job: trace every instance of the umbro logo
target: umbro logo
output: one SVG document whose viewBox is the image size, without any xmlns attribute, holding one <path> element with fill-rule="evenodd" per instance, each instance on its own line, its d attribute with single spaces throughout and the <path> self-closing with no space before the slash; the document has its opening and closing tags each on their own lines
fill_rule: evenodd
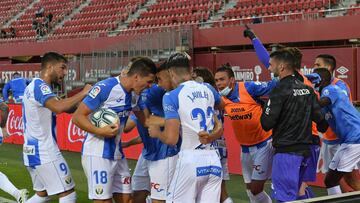
<svg viewBox="0 0 360 203">
<path fill-rule="evenodd" d="M 344 66 L 340 66 L 342 67 L 339 67 L 336 71 L 342 75 L 346 74 L 349 70 L 345 67 Z"/>
</svg>

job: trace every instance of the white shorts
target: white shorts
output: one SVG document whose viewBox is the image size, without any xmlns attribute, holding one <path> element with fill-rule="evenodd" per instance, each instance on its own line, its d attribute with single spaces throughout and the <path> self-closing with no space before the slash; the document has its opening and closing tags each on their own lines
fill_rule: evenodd
<svg viewBox="0 0 360 203">
<path fill-rule="evenodd" d="M 142 154 L 140 154 L 140 155 L 136 164 L 136 165 L 132 178 L 132 190 L 135 191 L 141 191 L 145 190 L 150 192 L 150 178 L 148 169 L 149 161 L 143 158 Z"/>
<path fill-rule="evenodd" d="M 157 200 L 166 200 L 168 190 L 173 176 L 175 171 L 176 165 L 176 163 L 178 159 L 178 155 L 159 160 L 155 161 L 149 161 L 149 166 L 148 164 L 151 183 L 151 198 Z"/>
<path fill-rule="evenodd" d="M 343 172 L 350 172 L 360 166 L 360 144 L 350 144 L 342 143 L 336 152 L 329 166 L 329 168 L 333 170 L 337 170 Z"/>
<path fill-rule="evenodd" d="M 258 146 L 248 147 L 247 148 L 249 152 L 243 152 L 242 148 L 241 157 L 242 171 L 245 184 L 246 183 L 251 183 L 251 180 L 266 180 L 270 178 L 271 176 L 272 161 L 273 159 L 274 151 L 271 140 L 267 140 L 269 141 L 266 141 L 265 146 L 259 147 Z"/>
<path fill-rule="evenodd" d="M 321 148 L 319 161 L 319 163 L 321 159 L 322 161 L 321 172 L 325 174 L 326 173 L 329 171 L 329 166 L 334 156 L 340 145 L 341 144 L 337 144 L 331 145 L 332 144 L 327 144 L 323 142 Z"/>
<path fill-rule="evenodd" d="M 75 184 L 71 174 L 70 169 L 67 164 L 65 160 L 61 155 L 57 160 L 47 163 L 43 164 L 33 167 L 27 167 L 31 177 L 33 185 L 33 189 L 36 191 L 46 191 L 48 195 L 53 195 L 57 194 L 73 189 L 75 186 Z"/>
<path fill-rule="evenodd" d="M 126 159 L 116 160 L 105 159 L 101 157 L 90 156 L 82 155 L 82 164 L 88 183 L 88 193 L 89 199 L 96 199 L 100 200 L 111 199 L 114 193 L 118 193 L 127 194 L 132 193 L 131 186 L 131 178 L 128 166 Z"/>
<path fill-rule="evenodd" d="M 230 177 L 228 167 L 228 162 L 227 158 L 222 158 L 221 160 L 221 164 L 223 172 L 222 175 L 222 179 L 226 181 L 230 180 Z"/>
<path fill-rule="evenodd" d="M 179 157 L 173 178 L 171 182 L 167 197 L 167 202 L 176 203 L 189 203 L 193 202 L 210 203 L 219 203 L 222 179 L 222 170 L 219 156 L 217 150 L 184 150 L 179 153 Z"/>
</svg>

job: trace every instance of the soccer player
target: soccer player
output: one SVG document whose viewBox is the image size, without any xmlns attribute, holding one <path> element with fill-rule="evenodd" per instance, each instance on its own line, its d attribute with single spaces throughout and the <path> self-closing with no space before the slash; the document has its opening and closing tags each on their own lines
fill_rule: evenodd
<svg viewBox="0 0 360 203">
<path fill-rule="evenodd" d="M 277 81 L 273 80 L 269 82 L 255 82 L 251 81 L 243 82 L 235 82 L 235 78 L 233 70 L 227 66 L 223 66 L 216 70 L 215 77 L 216 85 L 220 93 L 225 104 L 224 108 L 231 121 L 235 136 L 241 147 L 241 158 L 243 177 L 247 187 L 247 194 L 251 202 L 271 202 L 271 198 L 269 196 L 264 190 L 264 185 L 271 174 L 271 168 L 273 153 L 273 149 L 271 143 L 271 132 L 265 132 L 262 128 L 259 122 L 262 111 L 262 102 L 259 97 L 269 94 L 272 89 L 277 85 Z"/>
<path fill-rule="evenodd" d="M 219 94 L 209 85 L 192 81 L 189 57 L 186 53 L 177 53 L 170 56 L 167 61 L 167 65 L 172 84 L 175 89 L 165 94 L 163 98 L 163 107 L 165 114 L 165 130 L 161 131 L 159 126 L 154 125 L 150 125 L 149 130 L 150 135 L 160 138 L 160 140 L 169 145 L 176 145 L 181 137 L 182 142 L 176 167 L 167 196 L 167 202 L 197 202 L 218 203 L 220 199 L 221 185 L 222 178 L 221 177 L 222 170 L 219 155 L 213 146 L 209 143 L 219 138 L 222 133 L 222 126 L 219 122 L 214 114 L 214 106 L 220 104 L 221 100 Z"/>
<path fill-rule="evenodd" d="M 314 143 L 312 132 L 312 120 L 317 123 L 317 127 L 322 133 L 326 130 L 327 124 L 320 111 L 320 106 L 318 105 L 316 96 L 312 88 L 300 81 L 294 76 L 296 59 L 291 51 L 283 49 L 270 54 L 269 69 L 275 76 L 280 78 L 280 83 L 271 91 L 269 99 L 261 116 L 261 124 L 264 130 L 268 131 L 272 129 L 273 133 L 273 146 L 275 150 L 272 167 L 272 181 L 275 199 L 279 202 L 297 200 L 300 186 L 303 181 L 303 175 L 306 170 L 307 164 L 311 158 L 311 147 Z"/>
<path fill-rule="evenodd" d="M 153 203 L 164 202 L 166 201 L 167 194 L 175 169 L 181 142 L 180 141 L 175 145 L 169 145 L 165 144 L 159 139 L 150 137 L 147 130 L 143 134 L 142 138 L 144 145 L 143 157 L 148 163 L 148 172 L 150 176 L 151 186 L 151 198 Z M 145 90 L 140 99 L 139 106 L 143 111 L 146 118 L 146 124 L 159 124 L 163 126 L 165 124 L 164 115 L 163 104 L 162 100 L 165 93 L 173 88 L 171 86 L 167 86 L 163 77 L 168 72 L 166 63 L 163 63 L 157 70 L 157 77 L 159 81 L 159 84 L 153 84 L 150 88 Z"/>
<path fill-rule="evenodd" d="M 81 103 L 73 116 L 73 123 L 88 133 L 83 144 L 82 155 L 82 163 L 88 182 L 88 186 L 89 198 L 95 202 L 112 202 L 112 198 L 117 202 L 131 202 L 131 178 L 127 163 L 122 151 L 121 144 L 121 134 L 130 113 L 137 104 L 139 95 L 142 91 L 150 86 L 153 82 L 156 71 L 156 66 L 149 58 L 143 57 L 139 57 L 131 62 L 127 71 L 120 76 L 106 79 L 97 83 Z M 93 112 L 100 108 L 108 108 L 113 110 L 119 115 L 120 125 L 116 124 L 112 124 L 101 128 L 92 125 L 88 117 Z"/>
<path fill-rule="evenodd" d="M 2 91 L 3 95 L 4 101 L 8 101 L 8 93 L 10 90 L 12 91 L 13 99 L 15 103 L 21 103 L 24 93 L 24 91 L 26 87 L 30 82 L 30 81 L 26 79 L 21 77 L 21 75 L 17 72 L 16 71 L 13 75 L 13 79 L 6 83 Z"/>
<path fill-rule="evenodd" d="M 63 56 L 57 53 L 49 52 L 42 57 L 41 65 L 40 78 L 34 78 L 30 84 L 26 87 L 23 100 L 23 111 L 22 116 L 24 124 L 24 135 L 23 156 L 24 164 L 29 172 L 33 183 L 33 188 L 37 193 L 29 199 L 26 203 L 38 203 L 47 202 L 50 198 L 47 196 L 56 195 L 60 196 L 59 202 L 64 203 L 76 202 L 76 193 L 74 189 L 75 185 L 70 170 L 57 145 L 56 140 L 56 114 L 73 110 L 75 106 L 85 97 L 91 86 L 87 84 L 83 90 L 74 96 L 64 99 L 58 99 L 51 89 L 51 85 L 57 84 L 61 84 L 67 72 L 67 59 Z"/>
<path fill-rule="evenodd" d="M 228 168 L 227 153 L 227 150 L 224 136 L 222 135 L 221 137 L 214 142 L 215 146 L 218 150 L 219 151 L 222 168 L 223 171 L 222 176 L 223 180 L 221 186 L 221 193 L 220 202 L 223 203 L 233 203 L 233 202 L 232 198 L 228 195 L 225 181 L 231 180 L 230 179 Z M 213 74 L 206 68 L 201 68 L 199 67 L 195 69 L 194 68 L 192 76 L 195 81 L 200 82 L 205 82 L 216 88 L 215 79 Z M 223 110 L 221 110 L 215 109 L 215 114 L 217 115 L 218 119 L 218 120 L 222 122 L 223 125 L 224 121 L 224 114 Z"/>
<path fill-rule="evenodd" d="M 309 186 L 307 186 L 306 182 L 312 182 L 316 181 L 317 165 L 320 153 L 320 140 L 316 125 L 313 121 L 312 127 L 313 143 L 314 143 L 311 147 L 311 159 L 307 159 L 307 163 L 308 167 L 306 169 L 304 173 L 303 182 L 299 192 L 299 196 L 298 199 L 303 199 L 310 198 L 314 197 L 314 195 Z M 270 56 L 258 37 L 255 34 L 247 25 L 244 31 L 244 37 L 248 37 L 251 41 L 253 45 L 257 55 L 259 59 L 267 69 L 271 65 L 269 64 Z M 294 60 L 293 67 L 296 71 L 294 73 L 298 80 L 302 81 L 305 84 L 312 87 L 312 82 L 306 77 L 301 73 L 302 54 L 298 48 L 279 46 L 278 49 L 283 49 L 288 51 L 294 56 Z"/>
<path fill-rule="evenodd" d="M 4 174 L 0 172 L 0 189 L 1 189 L 6 192 L 12 196 L 16 199 L 18 203 L 24 203 L 27 201 L 28 195 L 28 191 L 25 189 L 17 189 L 10 181 L 5 174 Z M 6 128 L 6 124 L 9 110 L 7 105 L 0 99 L 0 125 L 1 129 L 0 134 L 0 144 L 2 143 L 4 138 L 8 137 L 7 129 Z"/>
<path fill-rule="evenodd" d="M 351 102 L 352 98 L 349 86 L 342 80 L 335 77 L 334 74 L 336 66 L 336 60 L 334 56 L 326 54 L 321 54 L 316 57 L 314 64 L 314 68 L 325 68 L 329 70 L 332 75 L 331 85 L 336 85 L 346 92 Z M 330 127 L 323 135 L 324 140 L 323 141 L 322 149 L 321 149 L 323 161 L 322 170 L 323 173 L 328 173 L 329 165 L 335 153 L 340 145 L 336 135 Z M 353 172 L 344 174 L 344 178 L 339 182 L 343 192 L 346 191 L 346 186 L 347 184 L 354 190 L 360 191 L 360 182 L 357 177 L 357 172 L 355 169 Z"/>
<path fill-rule="evenodd" d="M 330 126 L 337 136 L 339 141 L 340 145 L 330 163 L 328 172 L 325 178 L 325 183 L 329 195 L 337 194 L 341 193 L 339 182 L 344 175 L 352 172 L 356 166 L 360 166 L 360 130 L 360 115 L 348 98 L 348 93 L 337 85 L 332 84 L 332 77 L 330 71 L 324 68 L 319 68 L 314 70 L 314 73 L 320 74 L 321 82 L 317 85 L 321 93 L 320 105 L 322 106 L 325 113 L 325 116 Z"/>
</svg>

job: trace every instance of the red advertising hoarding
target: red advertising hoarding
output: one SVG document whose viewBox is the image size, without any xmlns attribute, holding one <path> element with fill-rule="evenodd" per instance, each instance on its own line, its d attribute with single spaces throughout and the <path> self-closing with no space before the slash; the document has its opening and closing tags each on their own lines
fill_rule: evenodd
<svg viewBox="0 0 360 203">
<path fill-rule="evenodd" d="M 57 115 L 57 142 L 60 149 L 69 151 L 80 152 L 82 147 L 82 143 L 86 137 L 86 133 L 80 129 L 71 122 L 71 114 L 64 113 Z M 9 143 L 19 144 L 23 144 L 24 141 L 23 136 L 23 129 L 22 114 L 21 105 L 15 105 L 9 104 L 10 110 L 8 119 L 7 128 L 8 132 L 11 136 L 5 139 L 4 142 Z M 240 146 L 236 140 L 232 130 L 232 126 L 226 118 L 225 120 L 225 132 L 226 141 L 228 149 L 228 164 L 230 173 L 237 174 L 241 174 L 240 151 Z M 136 145 L 138 146 L 131 147 L 124 150 L 126 157 L 130 159 L 137 159 L 140 153 L 141 153 L 142 145 Z M 122 136 L 125 141 L 130 139 L 138 135 L 136 129 L 131 132 L 123 135 Z M 319 173 L 317 181 L 315 185 L 323 186 L 323 175 Z"/>
</svg>

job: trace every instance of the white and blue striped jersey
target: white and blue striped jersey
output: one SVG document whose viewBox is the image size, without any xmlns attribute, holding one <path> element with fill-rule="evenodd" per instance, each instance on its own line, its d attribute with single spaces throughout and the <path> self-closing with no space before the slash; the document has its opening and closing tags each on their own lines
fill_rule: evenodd
<svg viewBox="0 0 360 203">
<path fill-rule="evenodd" d="M 51 162 L 57 159 L 61 154 L 56 141 L 56 115 L 54 113 L 44 106 L 46 101 L 51 98 L 57 96 L 52 91 L 51 87 L 40 78 L 35 78 L 26 88 L 24 93 L 22 114 L 24 129 L 24 135 L 23 158 L 25 166 L 35 166 Z"/>
<path fill-rule="evenodd" d="M 93 112 L 100 108 L 107 108 L 111 109 L 117 113 L 119 117 L 120 123 L 120 132 L 117 136 L 110 138 L 106 138 L 89 133 L 88 132 L 86 138 L 84 141 L 82 151 L 82 155 L 95 156 L 113 160 L 125 158 L 124 157 L 121 146 L 121 135 L 129 115 L 131 111 L 136 105 L 139 97 L 134 93 L 126 91 L 122 86 L 118 77 L 112 77 L 97 83 L 83 100 L 83 103 L 89 107 Z"/>
<path fill-rule="evenodd" d="M 206 83 L 200 83 L 193 81 L 186 81 L 170 92 L 165 94 L 163 98 L 163 107 L 165 115 L 165 119 L 179 119 L 181 123 L 181 127 L 180 131 L 182 140 L 181 149 L 180 151 L 188 149 L 210 149 L 210 144 L 206 145 L 202 145 L 199 140 L 198 132 L 203 131 L 212 132 L 214 125 L 214 106 L 219 104 L 221 100 L 219 93 L 211 86 Z"/>
</svg>

